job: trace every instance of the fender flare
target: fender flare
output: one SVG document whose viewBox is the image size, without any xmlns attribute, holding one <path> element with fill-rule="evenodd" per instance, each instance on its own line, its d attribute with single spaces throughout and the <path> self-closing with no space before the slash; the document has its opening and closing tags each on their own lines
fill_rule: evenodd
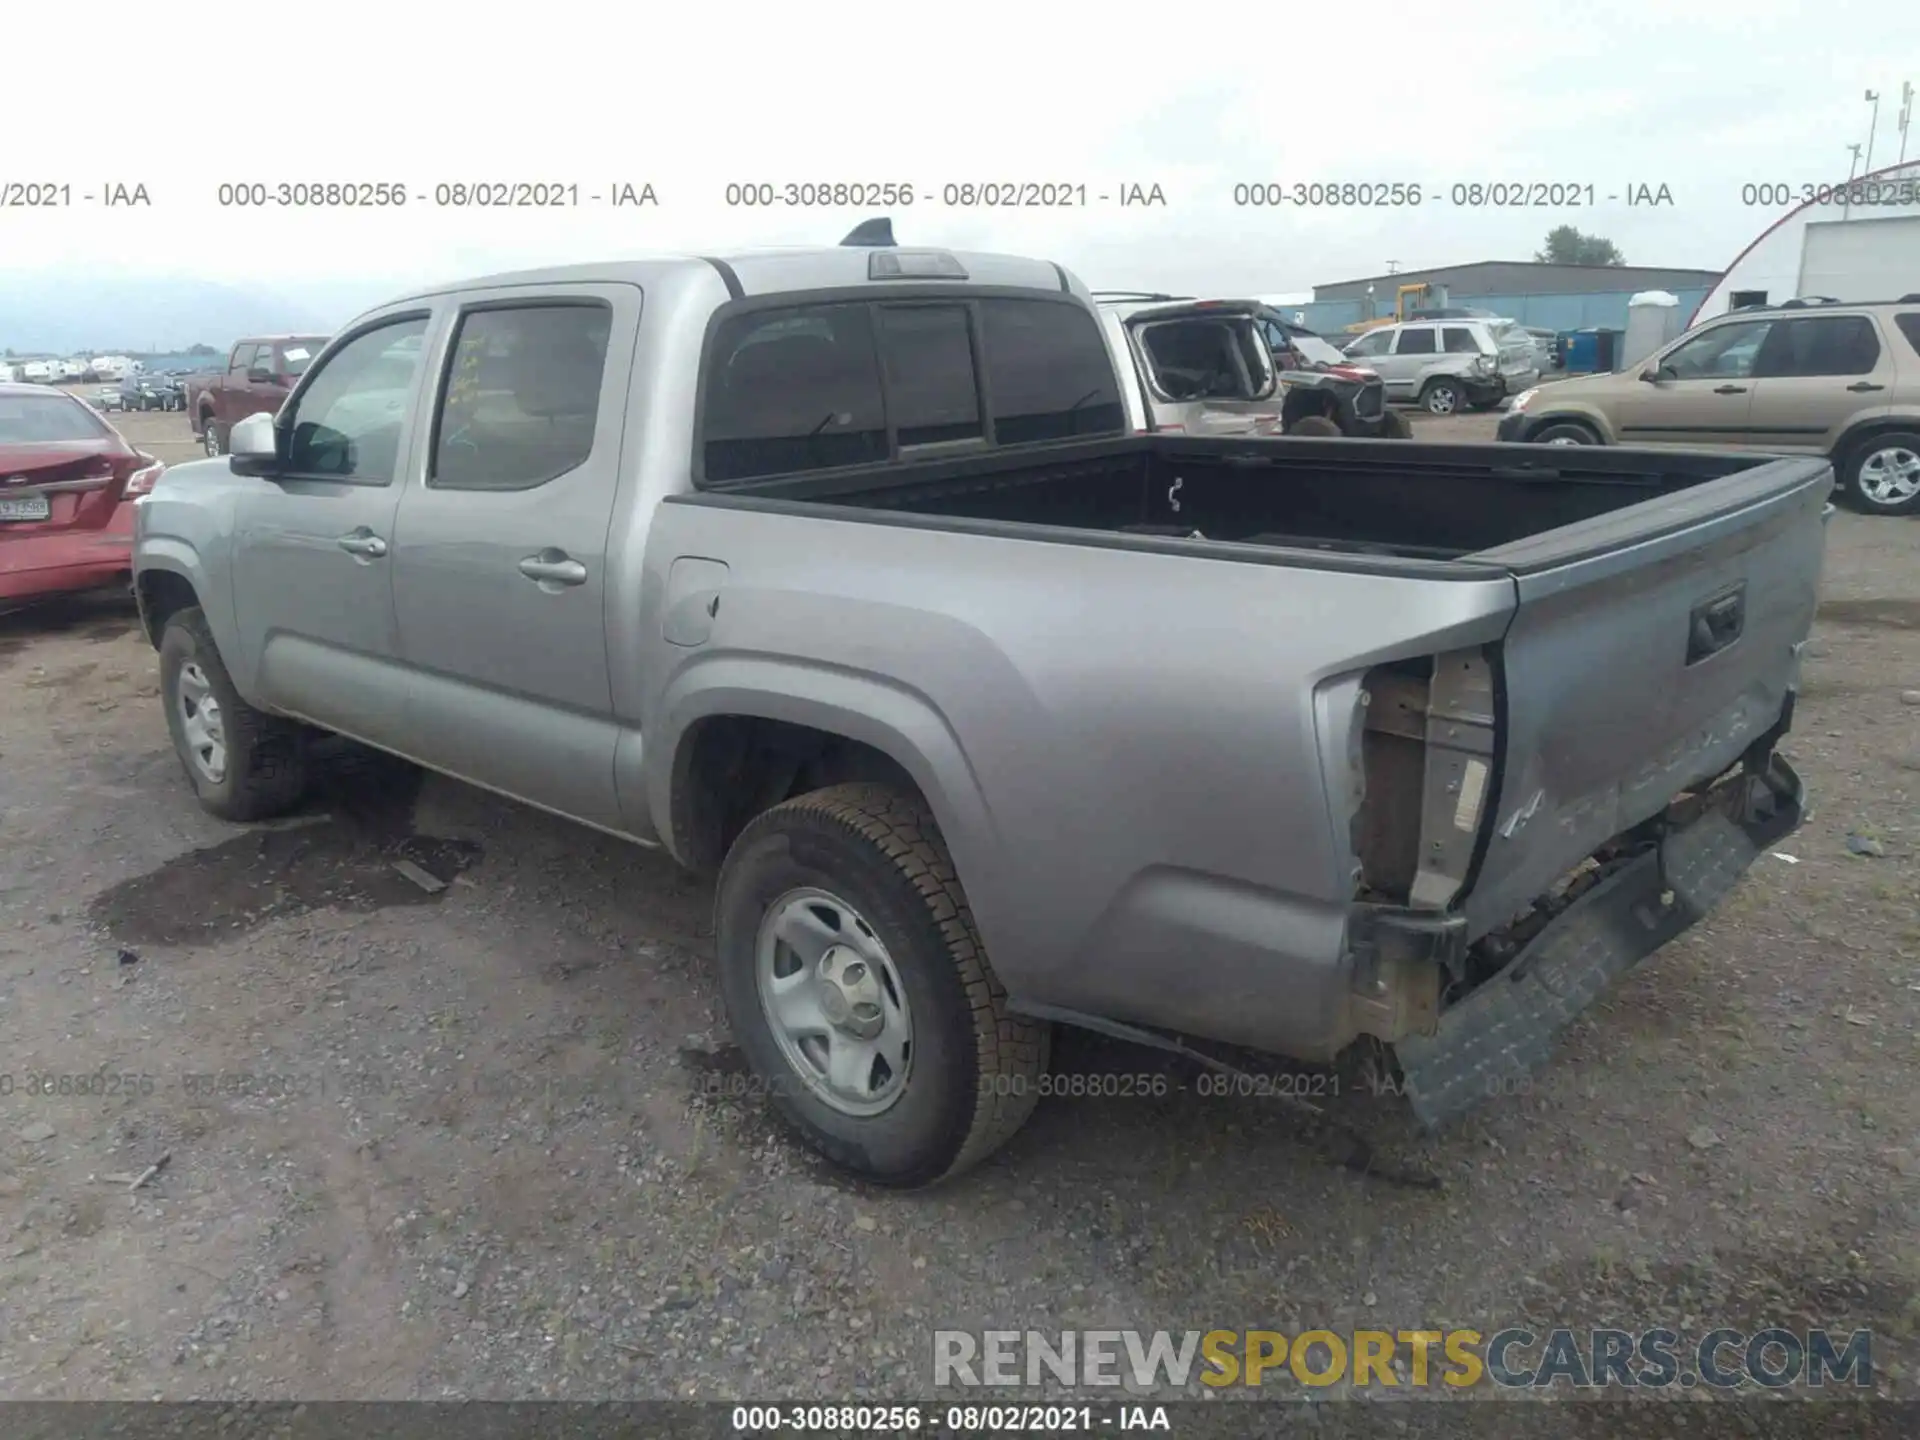
<svg viewBox="0 0 1920 1440">
<path fill-rule="evenodd" d="M 997 828 L 981 783 L 958 735 L 930 697 L 876 674 L 778 656 L 719 653 L 695 659 L 675 673 L 654 709 L 645 765 L 648 812 L 667 849 L 685 864 L 673 823 L 676 788 L 683 773 L 682 752 L 698 722 L 718 716 L 744 716 L 802 725 L 871 746 L 897 763 L 913 780 L 930 806 L 971 896 L 976 886 L 986 890 L 997 844 Z"/>
</svg>

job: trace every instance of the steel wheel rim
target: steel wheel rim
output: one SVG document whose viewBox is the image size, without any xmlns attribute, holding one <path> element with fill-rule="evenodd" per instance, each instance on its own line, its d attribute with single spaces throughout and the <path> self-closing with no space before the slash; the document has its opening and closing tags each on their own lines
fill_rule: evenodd
<svg viewBox="0 0 1920 1440">
<path fill-rule="evenodd" d="M 203 436 L 203 443 L 206 455 L 210 458 L 217 458 L 219 453 L 217 439 L 212 422 L 208 421 Z"/>
<path fill-rule="evenodd" d="M 899 1100 L 912 1069 L 913 1032 L 910 1006 L 896 966 L 876 932 L 846 900 L 818 888 L 806 887 L 786 892 L 767 908 L 755 941 L 756 986 L 771 1035 L 790 1069 L 812 1095 L 842 1114 L 864 1119 L 883 1113 Z"/>
<path fill-rule="evenodd" d="M 1458 399 L 1454 391 L 1449 386 L 1438 386 L 1428 393 L 1427 407 L 1430 412 L 1439 415 L 1452 414 L 1457 407 Z"/>
<path fill-rule="evenodd" d="M 226 774 L 227 757 L 223 714 L 205 673 L 196 662 L 188 661 L 179 670 L 176 687 L 176 703 L 180 716 L 190 764 L 208 782 L 219 784 Z"/>
<path fill-rule="evenodd" d="M 1900 505 L 1920 494 L 1920 454 L 1903 446 L 1891 446 L 1870 454 L 1862 461 L 1858 482 L 1862 494 L 1873 503 L 1885 506 Z"/>
<path fill-rule="evenodd" d="M 1578 439 L 1570 435 L 1555 436 L 1546 443 L 1550 445 L 1565 446 L 1576 446 L 1584 443 Z"/>
</svg>

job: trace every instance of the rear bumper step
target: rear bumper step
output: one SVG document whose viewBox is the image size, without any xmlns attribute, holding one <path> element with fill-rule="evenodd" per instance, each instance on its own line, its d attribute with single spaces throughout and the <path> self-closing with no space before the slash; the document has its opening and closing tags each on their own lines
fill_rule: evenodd
<svg viewBox="0 0 1920 1440">
<path fill-rule="evenodd" d="M 1804 790 L 1796 771 L 1776 754 L 1761 775 L 1742 775 L 1729 784 L 1725 803 L 1707 811 L 1582 896 L 1535 937 L 1506 968 L 1441 1016 L 1435 1034 L 1404 1038 L 1395 1047 L 1405 1092 L 1420 1123 L 1433 1130 L 1503 1093 L 1548 1062 L 1564 1029 L 1627 971 L 1697 922 L 1722 901 L 1757 857 L 1801 824 Z"/>
</svg>

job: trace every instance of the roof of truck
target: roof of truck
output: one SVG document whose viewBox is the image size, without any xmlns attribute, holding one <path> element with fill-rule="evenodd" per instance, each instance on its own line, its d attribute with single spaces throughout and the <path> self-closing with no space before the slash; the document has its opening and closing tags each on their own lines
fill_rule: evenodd
<svg viewBox="0 0 1920 1440">
<path fill-rule="evenodd" d="M 849 288 L 892 282 L 870 278 L 871 257 L 885 253 L 900 256 L 938 255 L 950 257 L 965 271 L 967 284 L 1073 293 L 1085 299 L 1086 288 L 1053 262 L 1024 257 L 926 247 L 815 246 L 726 252 L 705 256 L 668 254 L 511 272 L 464 279 L 409 293 L 396 300 L 411 300 L 469 290 L 572 283 L 624 283 L 655 287 L 681 279 L 702 283 L 710 276 L 731 277 L 744 296 Z"/>
</svg>

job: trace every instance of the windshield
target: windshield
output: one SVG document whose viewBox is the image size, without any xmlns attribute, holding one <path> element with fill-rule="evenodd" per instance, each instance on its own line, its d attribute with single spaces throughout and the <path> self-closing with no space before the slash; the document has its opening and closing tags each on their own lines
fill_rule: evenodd
<svg viewBox="0 0 1920 1440">
<path fill-rule="evenodd" d="M 0 395 L 0 444 L 50 443 L 97 440 L 111 433 L 85 406 L 64 396 L 48 395 Z"/>
</svg>

